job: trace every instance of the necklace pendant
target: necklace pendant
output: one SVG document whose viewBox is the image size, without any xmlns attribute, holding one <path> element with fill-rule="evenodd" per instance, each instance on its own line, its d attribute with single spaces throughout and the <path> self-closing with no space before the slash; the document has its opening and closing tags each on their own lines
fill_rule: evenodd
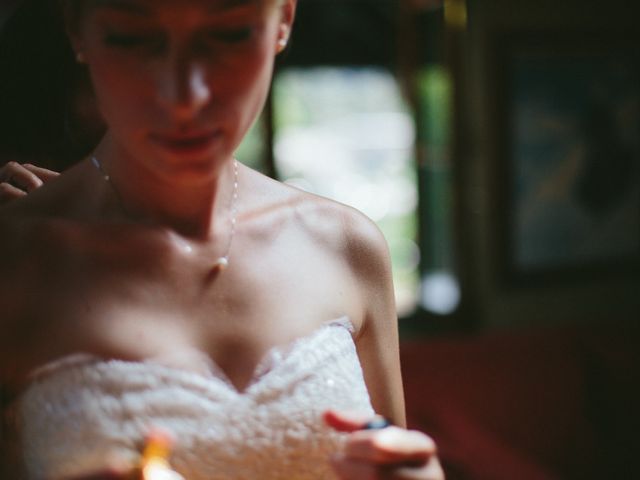
<svg viewBox="0 0 640 480">
<path fill-rule="evenodd" d="M 229 263 L 228 258 L 225 256 L 221 257 L 219 257 L 216 261 L 213 266 L 213 269 L 220 271 L 224 270 L 228 267 Z"/>
<path fill-rule="evenodd" d="M 229 267 L 229 255 L 236 229 L 236 224 L 239 180 L 238 179 L 238 162 L 234 157 L 233 162 L 233 190 L 230 202 L 230 232 L 225 255 L 217 258 L 211 268 L 211 272 L 220 272 Z M 90 161 L 103 177 L 106 182 L 110 185 L 114 193 L 120 204 L 123 213 L 127 214 L 127 212 L 118 191 L 112 181 L 110 176 L 96 156 L 92 154 Z M 181 240 L 180 242 L 185 253 L 192 254 L 193 250 L 192 246 Z"/>
</svg>

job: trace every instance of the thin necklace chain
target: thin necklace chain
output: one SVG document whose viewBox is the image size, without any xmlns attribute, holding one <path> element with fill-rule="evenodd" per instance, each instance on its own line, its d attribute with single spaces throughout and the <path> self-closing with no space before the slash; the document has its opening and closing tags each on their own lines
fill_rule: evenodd
<svg viewBox="0 0 640 480">
<path fill-rule="evenodd" d="M 234 157 L 233 162 L 234 177 L 233 184 L 233 189 L 229 207 L 230 213 L 230 231 L 226 248 L 223 256 L 218 257 L 212 266 L 212 270 L 223 270 L 227 268 L 229 264 L 230 252 L 236 230 L 238 204 L 239 174 L 238 161 Z M 95 168 L 99 171 L 103 178 L 110 186 L 116 197 L 121 209 L 126 216 L 131 216 L 125 207 L 120 194 L 113 182 L 110 176 L 96 156 L 92 155 L 91 161 Z M 191 251 L 191 247 L 188 247 L 188 251 Z"/>
</svg>

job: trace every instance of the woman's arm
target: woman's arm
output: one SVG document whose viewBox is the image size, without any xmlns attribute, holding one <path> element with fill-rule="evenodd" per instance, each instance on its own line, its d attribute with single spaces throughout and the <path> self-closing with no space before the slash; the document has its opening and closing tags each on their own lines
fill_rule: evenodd
<svg viewBox="0 0 640 480">
<path fill-rule="evenodd" d="M 398 331 L 390 259 L 385 239 L 374 223 L 358 214 L 349 219 L 348 259 L 358 283 L 362 306 L 362 322 L 356 337 L 356 344 L 365 379 L 375 411 L 390 420 L 395 426 L 379 429 L 365 429 L 371 418 L 353 413 L 328 411 L 324 418 L 327 424 L 339 431 L 349 433 L 344 451 L 333 459 L 333 466 L 340 479 L 348 480 L 372 478 L 442 480 L 444 475 L 438 460 L 434 441 L 422 432 L 405 430 L 404 399 L 400 368 Z"/>
<path fill-rule="evenodd" d="M 367 218 L 357 215 L 348 227 L 349 235 L 348 243 L 350 261 L 361 297 L 362 311 L 362 321 L 355 340 L 364 376 L 374 409 L 379 414 L 384 416 L 396 425 L 404 427 L 406 423 L 403 391 L 400 366 L 398 328 L 391 264 L 386 240 L 376 225 Z"/>
</svg>

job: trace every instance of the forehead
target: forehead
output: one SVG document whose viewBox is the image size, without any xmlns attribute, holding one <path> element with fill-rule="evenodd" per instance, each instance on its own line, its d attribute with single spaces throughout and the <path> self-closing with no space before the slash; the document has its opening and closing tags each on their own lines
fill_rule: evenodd
<svg viewBox="0 0 640 480">
<path fill-rule="evenodd" d="M 151 14 L 158 9 L 170 7 L 179 9 L 196 7 L 213 13 L 222 11 L 231 10 L 242 7 L 262 6 L 276 2 L 276 0 L 85 0 L 86 6 L 90 8 L 109 9 L 136 14 Z"/>
</svg>

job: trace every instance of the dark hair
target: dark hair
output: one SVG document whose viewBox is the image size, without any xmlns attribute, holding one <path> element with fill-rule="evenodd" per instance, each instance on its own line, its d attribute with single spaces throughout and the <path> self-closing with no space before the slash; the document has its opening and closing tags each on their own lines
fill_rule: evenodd
<svg viewBox="0 0 640 480">
<path fill-rule="evenodd" d="M 81 158 L 95 146 L 80 139 L 84 136 L 74 126 L 73 104 L 76 92 L 86 73 L 77 65 L 66 34 L 60 8 L 57 2 L 50 0 L 24 0 L 21 5 L 8 20 L 0 34 L 0 136 L 0 162 L 12 159 L 35 161 L 51 168 L 63 169 Z M 80 3 L 75 0 L 65 0 L 66 8 L 72 8 L 71 12 L 79 13 Z"/>
<path fill-rule="evenodd" d="M 72 29 L 76 28 L 83 14 L 86 9 L 87 4 L 87 0 L 59 0 L 59 9 L 62 14 L 65 18 L 66 23 L 68 28 Z"/>
</svg>

